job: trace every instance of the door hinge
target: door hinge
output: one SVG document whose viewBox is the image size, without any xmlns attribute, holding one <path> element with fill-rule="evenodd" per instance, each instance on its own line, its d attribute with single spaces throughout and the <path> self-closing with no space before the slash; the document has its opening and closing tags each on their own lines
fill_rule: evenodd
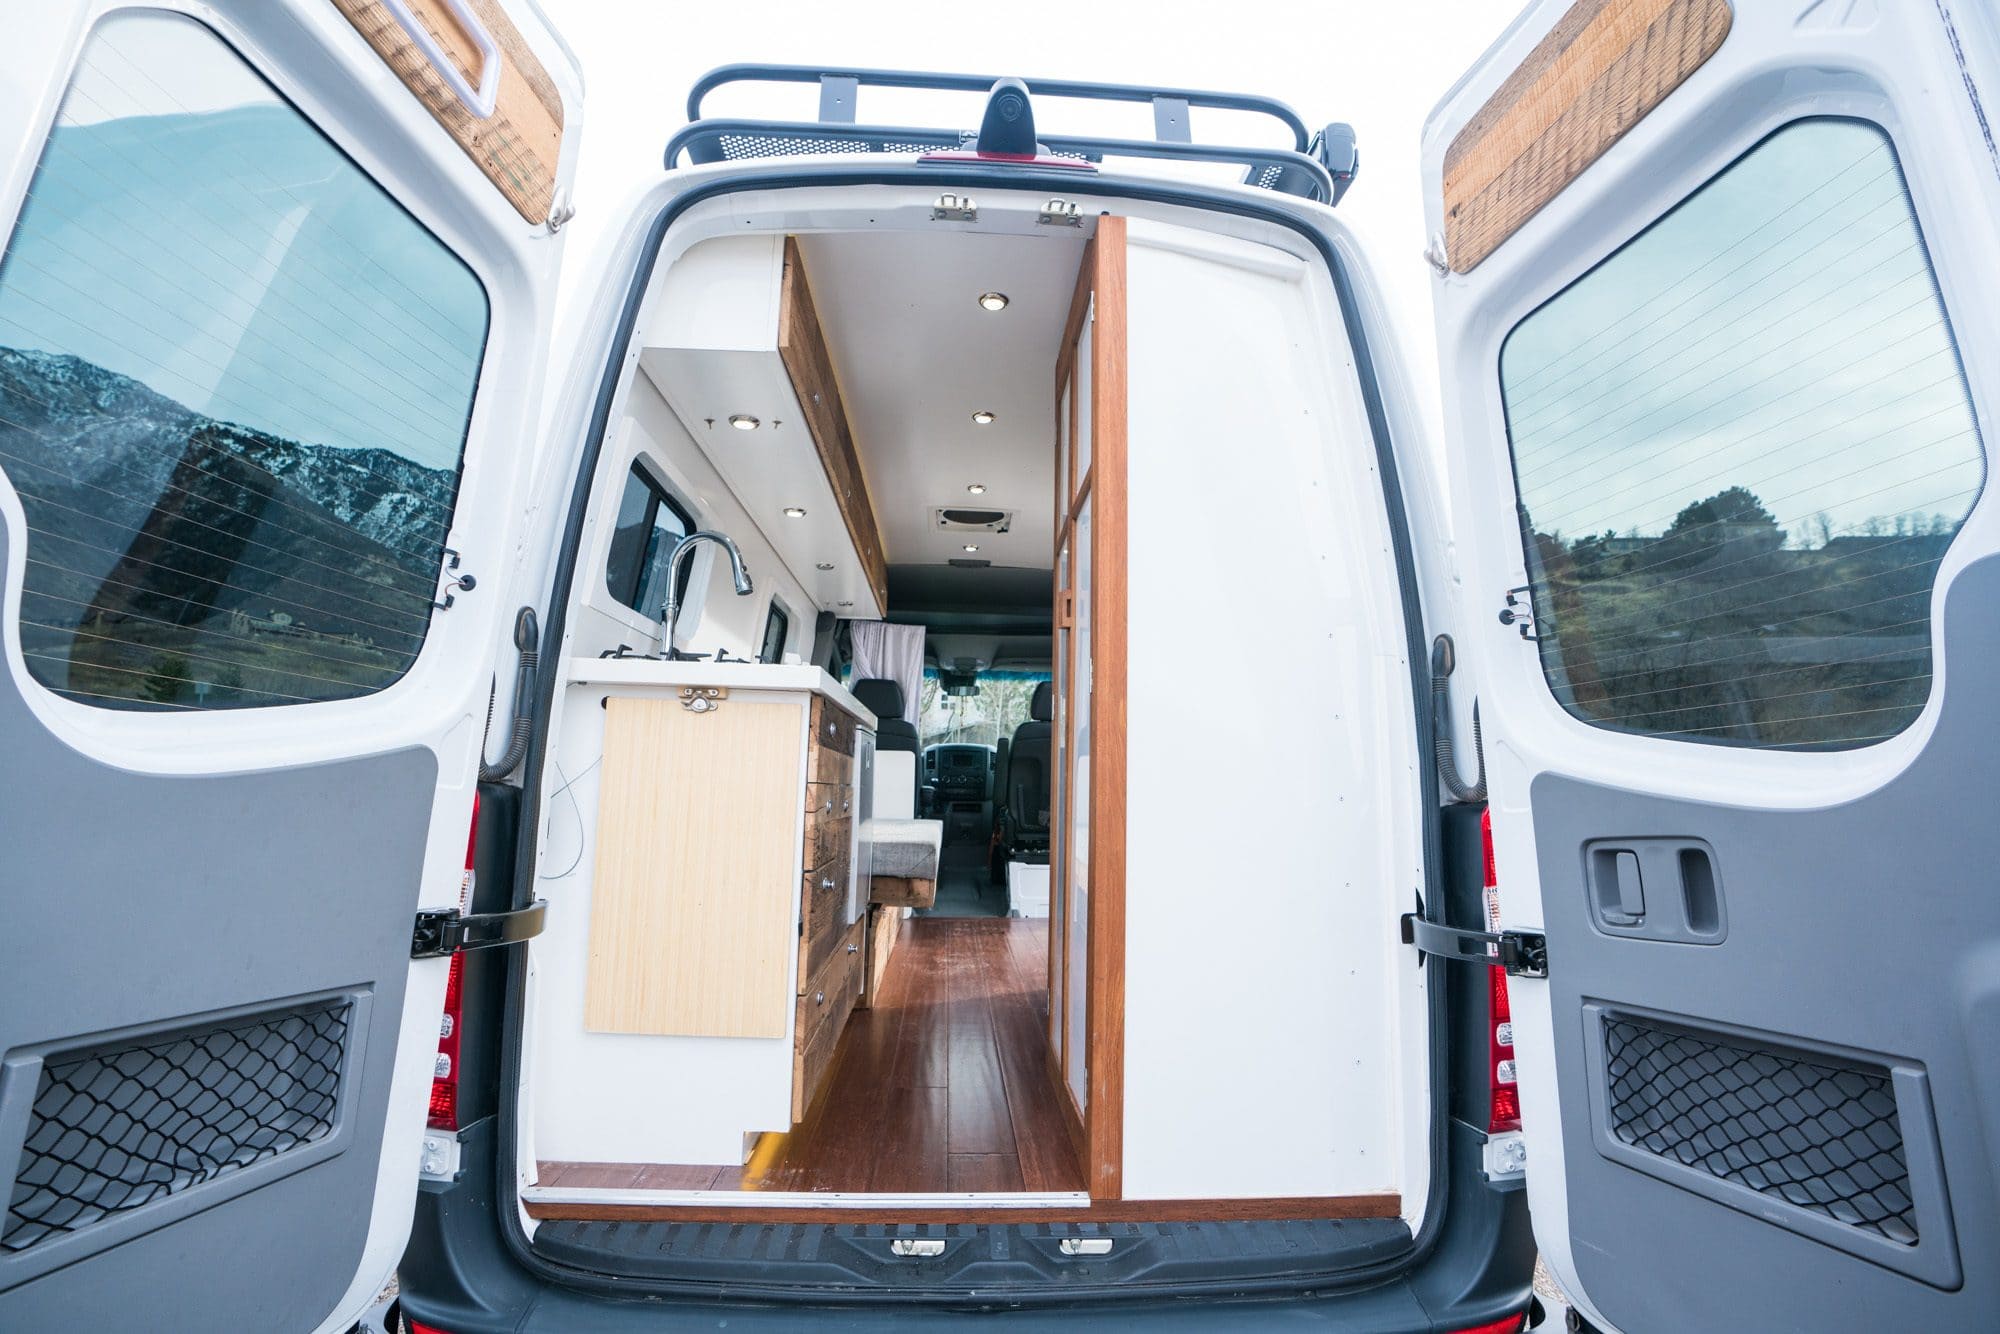
<svg viewBox="0 0 2000 1334">
<path fill-rule="evenodd" d="M 1428 921 L 1414 913 L 1406 913 L 1401 918 L 1402 943 L 1415 946 L 1421 954 L 1462 961 L 1502 966 L 1509 976 L 1541 978 L 1548 975 L 1546 936 L 1538 932 L 1510 931 L 1488 932 L 1449 927 Z"/>
<path fill-rule="evenodd" d="M 411 959 L 444 957 L 470 950 L 515 944 L 539 935 L 544 927 L 547 901 L 538 898 L 528 907 L 507 912 L 464 914 L 455 908 L 419 910 L 415 917 L 411 947 Z"/>
</svg>

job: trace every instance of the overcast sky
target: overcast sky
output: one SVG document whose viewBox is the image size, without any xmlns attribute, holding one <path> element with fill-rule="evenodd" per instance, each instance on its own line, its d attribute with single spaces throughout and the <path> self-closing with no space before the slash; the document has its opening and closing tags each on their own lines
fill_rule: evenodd
<svg viewBox="0 0 2000 1334">
<path fill-rule="evenodd" d="M 1419 136 L 1428 110 L 1519 11 L 1517 0 L 1341 0 L 1125 4 L 1071 0 L 965 6 L 896 2 L 844 3 L 743 0 L 717 5 L 668 4 L 660 0 L 541 0 L 582 61 L 588 91 L 573 245 L 596 237 L 637 174 L 658 172 L 664 142 L 681 125 L 688 86 L 713 65 L 739 61 L 888 67 L 1171 85 L 1267 94 L 1290 103 L 1310 127 L 1343 120 L 1357 127 L 1362 171 L 1339 211 L 1369 247 L 1435 422 L 1434 351 L 1419 176 Z M 1043 117 L 1049 127 L 1140 136 L 1150 133 L 1149 112 L 1063 106 L 1063 118 Z M 763 102 L 715 99 L 711 112 L 812 119 L 817 105 L 812 89 L 752 90 Z M 923 109 L 863 89 L 859 109 L 862 120 L 913 120 Z M 949 99 L 938 122 L 975 126 L 978 104 Z M 1220 138 L 1195 112 L 1195 136 Z"/>
</svg>

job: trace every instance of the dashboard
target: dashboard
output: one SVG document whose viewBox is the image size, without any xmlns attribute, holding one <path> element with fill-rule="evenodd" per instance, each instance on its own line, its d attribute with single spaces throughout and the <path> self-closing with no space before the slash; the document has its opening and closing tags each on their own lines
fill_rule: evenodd
<svg viewBox="0 0 2000 1334">
<path fill-rule="evenodd" d="M 932 745 L 923 751 L 924 782 L 933 787 L 938 797 L 943 800 L 982 801 L 988 796 L 995 752 L 992 747 L 976 744 L 953 743 Z"/>
</svg>

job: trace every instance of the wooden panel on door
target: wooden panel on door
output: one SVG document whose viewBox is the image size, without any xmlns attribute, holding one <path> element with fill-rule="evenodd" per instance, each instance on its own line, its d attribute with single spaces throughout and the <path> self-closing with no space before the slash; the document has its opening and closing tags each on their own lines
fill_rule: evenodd
<svg viewBox="0 0 2000 1334">
<path fill-rule="evenodd" d="M 496 0 L 470 0 L 472 10 L 494 39 L 502 63 L 493 116 L 482 121 L 471 114 L 382 0 L 332 0 L 337 7 L 527 222 L 539 224 L 550 218 L 564 130 L 564 112 L 558 91 L 538 58 Z M 479 50 L 444 0 L 411 0 L 409 9 L 476 88 L 483 74 Z"/>
<path fill-rule="evenodd" d="M 1106 214 L 1085 253 L 1056 367 L 1058 468 L 1055 571 L 1055 818 L 1051 844 L 1051 1023 L 1057 1070 L 1084 1125 L 1086 1179 L 1094 1199 L 1116 1199 L 1122 1192 L 1124 1002 L 1125 670 L 1126 425 L 1125 220 Z"/>
<path fill-rule="evenodd" d="M 612 698 L 607 702 L 584 1023 L 589 1031 L 668 1035 L 783 1038 L 794 998 L 787 976 L 795 951 L 804 710 L 800 705 L 729 700 L 712 713 L 693 714 L 676 699 Z"/>
</svg>

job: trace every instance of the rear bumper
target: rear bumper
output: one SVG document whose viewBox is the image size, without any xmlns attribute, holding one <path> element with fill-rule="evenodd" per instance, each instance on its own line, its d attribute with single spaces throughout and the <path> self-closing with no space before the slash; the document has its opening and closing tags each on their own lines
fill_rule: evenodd
<svg viewBox="0 0 2000 1334">
<path fill-rule="evenodd" d="M 501 1236 L 494 1188 L 493 1123 L 488 1119 L 466 1133 L 461 1178 L 450 1184 L 426 1183 L 419 1193 L 412 1237 L 401 1271 L 405 1314 L 449 1334 L 563 1334 L 715 1328 L 725 1320 L 731 1330 L 876 1329 L 893 1322 L 918 1326 L 976 1311 L 1020 1329 L 1076 1328 L 1110 1319 L 1162 1328 L 1210 1329 L 1309 1324 L 1331 1329 L 1425 1332 L 1466 1328 L 1519 1311 L 1529 1302 L 1534 1252 L 1523 1191 L 1518 1186 L 1494 1187 L 1480 1175 L 1478 1133 L 1455 1121 L 1450 1133 L 1448 1213 L 1433 1246 L 1399 1274 L 1358 1277 L 1346 1288 L 1335 1274 L 1308 1290 L 1309 1275 L 1294 1274 L 1295 1292 L 1246 1298 L 1229 1294 L 1228 1261 L 1206 1263 L 1210 1295 L 1168 1295 L 1133 1281 L 1131 1295 L 1066 1301 L 1043 1284 L 1031 1291 L 996 1283 L 968 1288 L 950 1299 L 828 1283 L 823 1273 L 807 1278 L 795 1242 L 772 1247 L 772 1230 L 758 1225 L 712 1225 L 700 1238 L 698 1267 L 717 1276 L 704 1295 L 644 1294 L 644 1281 L 569 1270 L 564 1280 L 544 1279 L 518 1263 Z M 806 1280 L 800 1301 L 755 1300 L 735 1295 L 766 1284 Z M 964 1244 L 1008 1252 L 1010 1229 L 978 1228 Z M 1239 1261 L 1244 1276 L 1269 1273 L 1269 1256 Z M 562 1249 L 573 1259 L 589 1238 L 580 1232 Z M 1360 1260 L 1379 1253 L 1382 1238 L 1365 1238 Z"/>
</svg>

